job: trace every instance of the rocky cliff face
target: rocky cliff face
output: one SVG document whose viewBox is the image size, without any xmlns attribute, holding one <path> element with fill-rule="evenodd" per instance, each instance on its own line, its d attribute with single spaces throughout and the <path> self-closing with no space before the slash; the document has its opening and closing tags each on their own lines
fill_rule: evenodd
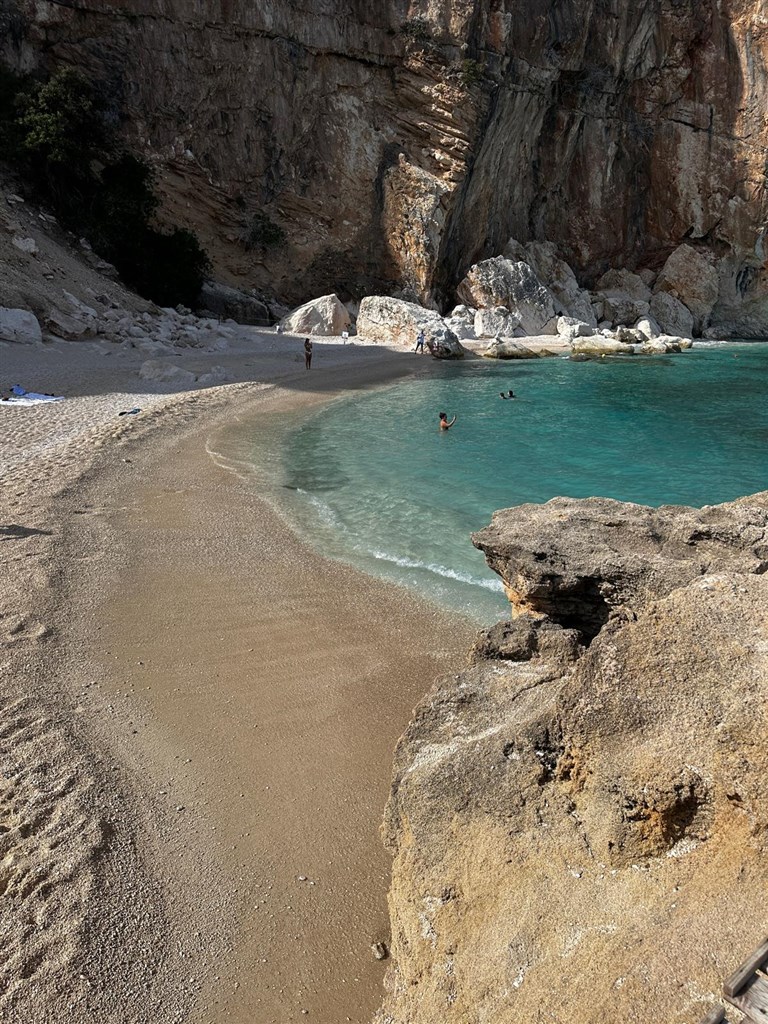
<svg viewBox="0 0 768 1024">
<path fill-rule="evenodd" d="M 767 878 L 766 701 L 768 694 L 768 493 L 720 507 L 651 509 L 604 500 L 562 500 L 500 512 L 475 541 L 502 577 L 513 605 L 513 618 L 480 634 L 469 669 L 440 683 L 420 706 L 399 746 L 384 832 L 395 859 L 390 899 L 393 959 L 380 1024 L 505 1024 L 512 1020 L 594 1024 L 656 1020 L 694 1024 L 714 1005 L 723 979 L 762 936 Z"/>
<path fill-rule="evenodd" d="M 339 289 L 355 296 L 399 287 L 425 303 L 450 303 L 456 284 L 475 260 L 500 253 L 508 239 L 553 242 L 587 285 L 611 266 L 658 268 L 683 239 L 705 249 L 720 263 L 719 315 L 753 332 L 765 322 L 764 224 L 768 32 L 759 0 L 653 0 L 639 5 L 610 0 L 393 0 L 375 5 L 358 0 L 223 0 L 206 4 L 177 0 L 0 0 L 0 47 L 5 60 L 21 67 L 72 61 L 98 76 L 125 114 L 125 132 L 157 164 L 170 214 L 200 231 L 222 277 L 274 289 L 292 302 Z M 262 217 L 285 230 L 285 241 L 265 247 Z"/>
</svg>

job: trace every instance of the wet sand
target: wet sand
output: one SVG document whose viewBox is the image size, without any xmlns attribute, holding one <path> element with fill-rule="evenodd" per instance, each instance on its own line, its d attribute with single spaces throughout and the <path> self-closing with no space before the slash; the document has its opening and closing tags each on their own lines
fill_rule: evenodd
<svg viewBox="0 0 768 1024">
<path fill-rule="evenodd" d="M 476 626 L 442 612 L 397 588 L 310 552 L 255 490 L 254 485 L 217 466 L 205 450 L 216 444 L 214 427 L 188 427 L 120 451 L 120 462 L 101 464 L 75 498 L 83 507 L 70 521 L 68 550 L 90 553 L 67 588 L 73 615 L 66 655 L 75 687 L 91 685 L 93 721 L 102 723 L 102 739 L 120 758 L 148 876 L 160 888 L 168 921 L 164 935 L 145 938 L 168 946 L 165 1016 L 184 1006 L 182 1019 L 194 1022 L 368 1021 L 380 1001 L 385 964 L 374 959 L 370 944 L 387 940 L 386 893 L 390 862 L 378 836 L 395 744 L 414 706 L 438 675 L 461 666 Z M 266 415 L 324 397 L 317 377 L 313 397 L 284 391 L 260 403 Z M 377 375 L 368 369 L 360 373 L 360 383 Z"/>
</svg>

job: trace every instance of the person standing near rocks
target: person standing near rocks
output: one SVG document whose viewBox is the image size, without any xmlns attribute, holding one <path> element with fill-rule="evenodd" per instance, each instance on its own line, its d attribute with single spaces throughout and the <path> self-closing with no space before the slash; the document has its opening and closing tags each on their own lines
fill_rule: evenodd
<svg viewBox="0 0 768 1024">
<path fill-rule="evenodd" d="M 422 328 L 417 334 L 415 350 L 413 351 L 416 353 L 420 352 L 423 356 L 424 350 L 425 336 Z"/>
<path fill-rule="evenodd" d="M 311 366 L 313 347 L 311 339 L 307 337 L 304 342 L 305 366 L 306 370 L 310 370 Z"/>
</svg>

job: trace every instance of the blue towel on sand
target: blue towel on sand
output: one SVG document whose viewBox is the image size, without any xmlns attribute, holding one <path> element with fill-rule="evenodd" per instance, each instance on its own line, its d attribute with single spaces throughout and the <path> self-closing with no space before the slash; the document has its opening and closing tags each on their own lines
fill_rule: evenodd
<svg viewBox="0 0 768 1024">
<path fill-rule="evenodd" d="M 63 396 L 52 396 L 28 391 L 16 384 L 12 386 L 10 390 L 14 395 L 34 401 L 47 402 L 64 400 Z"/>
</svg>

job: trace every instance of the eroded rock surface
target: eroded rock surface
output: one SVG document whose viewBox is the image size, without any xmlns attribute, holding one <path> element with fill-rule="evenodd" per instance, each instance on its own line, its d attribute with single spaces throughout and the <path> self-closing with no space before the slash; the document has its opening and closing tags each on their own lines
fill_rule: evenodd
<svg viewBox="0 0 768 1024">
<path fill-rule="evenodd" d="M 507 1024 L 511 1020 L 604 1024 L 662 1019 L 673 1024 L 693 1024 L 712 1007 L 723 978 L 763 935 L 764 892 L 768 883 L 768 747 L 768 582 L 765 578 L 768 492 L 719 507 L 652 509 L 599 500 L 554 502 L 496 513 L 492 525 L 474 538 L 508 588 L 517 617 L 481 632 L 466 671 L 440 682 L 419 707 L 398 748 L 384 834 L 395 860 L 391 892 L 392 962 L 379 1024 Z"/>
</svg>

